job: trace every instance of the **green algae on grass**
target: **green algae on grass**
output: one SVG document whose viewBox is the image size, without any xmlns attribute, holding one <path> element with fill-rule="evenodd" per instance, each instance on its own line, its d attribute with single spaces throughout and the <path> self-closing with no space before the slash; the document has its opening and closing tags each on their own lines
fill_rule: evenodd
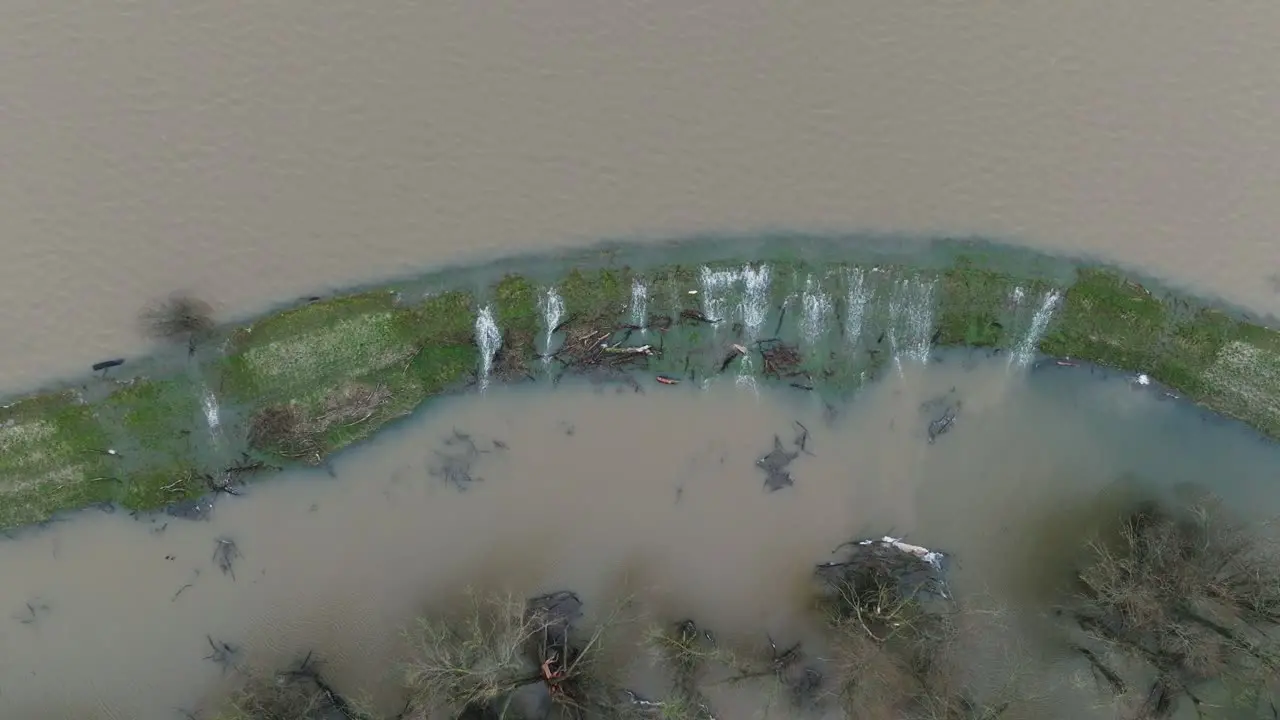
<svg viewBox="0 0 1280 720">
<path fill-rule="evenodd" d="M 126 509 L 137 511 L 148 511 L 159 510 L 179 502 L 196 498 L 211 492 L 211 488 L 202 475 L 193 467 L 176 463 L 169 466 L 158 468 L 151 468 L 130 474 L 116 500 Z"/>
<path fill-rule="evenodd" d="M 1217 360 L 1220 350 L 1237 336 L 1240 326 L 1239 322 L 1216 310 L 1206 309 L 1177 318 L 1162 341 L 1159 353 L 1151 369 L 1151 375 L 1172 388 L 1196 397 L 1206 397 L 1213 391 L 1205 381 L 1205 373 Z"/>
<path fill-rule="evenodd" d="M 1016 286 L 1015 280 L 1004 273 L 973 267 L 965 262 L 943 272 L 940 280 L 942 296 L 938 318 L 938 343 L 944 345 L 967 345 L 975 347 L 997 347 L 1004 336 L 1002 330 L 1003 308 L 1009 304 L 1010 295 Z"/>
<path fill-rule="evenodd" d="M 1212 364 L 1207 367 L 1200 376 L 1203 395 L 1199 398 L 1211 408 L 1226 415 L 1245 421 L 1271 437 L 1280 437 L 1280 332 L 1247 323 L 1238 323 L 1230 339 L 1221 345 Z"/>
<path fill-rule="evenodd" d="M 479 357 L 474 341 L 476 313 L 474 298 L 468 293 L 457 291 L 448 291 L 429 296 L 411 308 L 411 314 L 402 319 L 408 323 L 408 332 L 415 351 L 404 372 L 417 379 L 424 396 L 434 395 L 458 384 L 476 369 Z"/>
<path fill-rule="evenodd" d="M 1280 333 L 1174 296 L 1155 296 L 1113 269 L 1080 269 L 1054 306 L 1051 283 L 1004 270 L 981 258 L 962 256 L 943 268 L 788 260 L 663 265 L 639 271 L 627 267 L 570 269 L 554 287 L 565 305 L 566 341 L 611 330 L 610 343 L 653 349 L 630 369 L 698 380 L 720 373 L 760 378 L 764 370 L 755 339 L 798 345 L 804 359 L 798 365 L 815 390 L 846 392 L 878 374 L 895 350 L 917 353 L 931 345 L 1010 348 L 1035 339 L 1049 308 L 1054 312 L 1038 349 L 1048 356 L 1069 357 L 1141 373 L 1217 412 L 1239 419 L 1273 437 L 1280 437 Z M 370 435 L 431 397 L 471 381 L 480 363 L 474 338 L 478 299 L 455 289 L 414 299 L 383 290 L 339 296 L 283 310 L 229 334 L 221 357 L 195 374 L 136 379 L 89 406 L 74 393 L 45 393 L 0 410 L 0 527 L 44 521 L 57 512 L 113 500 L 132 509 L 155 509 L 208 491 L 200 470 L 210 463 L 199 405 L 204 394 L 216 390 L 231 423 L 217 455 L 252 450 L 310 463 Z M 542 319 L 545 285 L 520 274 L 506 274 L 483 294 L 504 337 L 491 369 L 496 383 L 528 376 Z M 725 313 L 711 325 L 681 311 Z M 643 313 L 633 306 L 633 288 L 642 289 Z M 624 329 L 637 318 L 645 330 Z"/>
<path fill-rule="evenodd" d="M 538 331 L 538 294 L 536 286 L 528 279 L 519 275 L 511 274 L 504 277 L 493 289 L 495 320 L 504 333 L 520 333 L 532 336 Z"/>
<path fill-rule="evenodd" d="M 1077 280 L 1066 292 L 1063 305 L 1040 344 L 1041 351 L 1052 356 L 1080 358 L 1103 365 L 1141 372 L 1152 372 L 1159 347 L 1169 322 L 1169 311 L 1164 303 L 1140 285 L 1112 271 L 1092 268 L 1081 270 Z"/>
<path fill-rule="evenodd" d="M 476 360 L 470 350 L 473 313 L 469 294 L 451 291 L 429 297 L 414 307 L 401 304 L 393 293 L 370 292 L 313 303 L 275 315 L 232 336 L 232 353 L 224 363 L 223 387 L 234 398 L 251 407 L 250 442 L 255 449 L 316 463 L 329 453 L 364 438 L 388 422 L 409 413 L 427 397 L 462 379 Z M 468 365 L 461 362 L 464 351 L 472 356 Z"/>
<path fill-rule="evenodd" d="M 94 417 L 92 409 L 70 391 L 33 396 L 0 408 L 0 528 L 9 528 L 46 521 L 58 513 L 114 500 L 120 483 L 111 464 L 116 459 L 107 454 L 109 439 Z"/>
<path fill-rule="evenodd" d="M 96 406 L 99 415 L 109 427 L 120 428 L 123 441 L 147 451 L 166 451 L 175 447 L 179 435 L 193 431 L 200 412 L 201 396 L 196 384 L 175 378 L 154 380 L 139 378 L 116 391 Z"/>
<path fill-rule="evenodd" d="M 223 388 L 233 396 L 248 401 L 288 399 L 329 383 L 335 378 L 360 377 L 409 359 L 416 348 L 399 320 L 409 312 L 399 308 L 393 295 L 383 292 L 341 297 L 313 303 L 282 312 L 237 332 L 231 338 L 232 353 L 226 361 Z"/>
<path fill-rule="evenodd" d="M 585 272 L 575 269 L 570 271 L 559 285 L 559 292 L 564 301 L 567 315 L 588 322 L 601 322 L 606 324 L 619 322 L 626 312 L 631 293 L 631 273 L 628 267 Z"/>
<path fill-rule="evenodd" d="M 502 331 L 502 343 L 494 360 L 493 374 L 502 380 L 513 380 L 527 375 L 530 361 L 536 353 L 535 342 L 539 326 L 538 290 L 532 282 L 523 276 L 511 274 L 503 278 L 493 289 L 493 309 L 495 322 Z"/>
</svg>

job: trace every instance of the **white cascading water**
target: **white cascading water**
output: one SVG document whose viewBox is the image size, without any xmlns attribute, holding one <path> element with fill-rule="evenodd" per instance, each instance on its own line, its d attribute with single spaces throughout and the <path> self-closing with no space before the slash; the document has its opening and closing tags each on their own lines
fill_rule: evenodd
<svg viewBox="0 0 1280 720">
<path fill-rule="evenodd" d="M 744 287 L 740 307 L 741 318 L 744 328 L 744 338 L 747 343 L 748 352 L 739 363 L 739 372 L 735 381 L 738 386 L 748 388 L 758 394 L 758 387 L 755 377 L 755 362 L 751 352 L 750 344 L 759 339 L 761 330 L 767 318 L 769 310 L 769 296 L 772 278 L 771 268 L 767 265 L 761 265 L 758 269 L 747 265 L 741 270 L 741 276 Z"/>
<path fill-rule="evenodd" d="M 205 387 L 202 396 L 202 408 L 209 433 L 215 448 L 221 448 L 221 431 L 220 408 L 216 397 L 210 388 Z"/>
<path fill-rule="evenodd" d="M 562 298 L 554 287 L 549 287 L 539 300 L 539 304 L 543 317 L 544 335 L 542 353 L 542 360 L 544 365 L 549 364 L 552 351 L 553 334 L 563 318 L 565 311 L 565 306 Z"/>
<path fill-rule="evenodd" d="M 701 268 L 699 279 L 699 290 L 701 310 L 707 318 L 718 322 L 718 327 L 723 328 L 731 327 L 734 322 L 742 322 L 744 342 L 751 343 L 758 339 L 769 312 L 769 292 L 773 273 L 767 264 L 756 267 L 745 265 L 737 269 L 712 269 L 705 266 Z M 736 379 L 737 385 L 755 387 L 754 368 L 749 352 L 739 363 L 739 372 Z M 734 291 L 741 293 L 737 304 L 731 304 L 729 298 Z"/>
<path fill-rule="evenodd" d="M 739 279 L 740 274 L 739 270 L 712 269 L 703 265 L 700 272 L 699 289 L 701 311 L 709 319 L 715 321 L 726 320 L 726 301 L 728 293 Z"/>
<path fill-rule="evenodd" d="M 493 315 L 492 308 L 486 304 L 478 313 L 475 325 L 475 338 L 480 351 L 480 369 L 479 386 L 482 391 L 488 387 L 493 360 L 501 344 L 502 336 Z"/>
<path fill-rule="evenodd" d="M 830 295 L 823 290 L 820 281 L 810 275 L 806 277 L 805 288 L 801 296 L 801 336 L 805 347 L 814 347 L 829 328 L 830 318 L 834 311 L 834 306 Z"/>
<path fill-rule="evenodd" d="M 648 314 L 647 305 L 648 290 L 644 283 L 638 278 L 632 281 L 629 309 L 629 323 L 640 328 L 642 335 L 647 333 Z"/>
<path fill-rule="evenodd" d="M 895 284 L 893 296 L 890 302 L 890 321 L 888 335 L 896 364 L 901 374 L 903 358 L 921 364 L 927 364 L 931 348 L 934 318 L 934 294 L 935 282 L 917 277 L 899 279 Z"/>
<path fill-rule="evenodd" d="M 1011 368 L 1024 368 L 1030 365 L 1060 301 L 1061 293 L 1055 289 L 1044 294 L 1026 333 L 1015 347 L 1010 355 L 1009 362 Z"/>
<path fill-rule="evenodd" d="M 871 292 L 867 284 L 864 271 L 859 268 L 854 268 L 847 275 L 847 306 L 845 322 L 845 340 L 850 345 L 856 345 L 860 338 L 864 322 L 866 308 L 871 297 Z"/>
</svg>

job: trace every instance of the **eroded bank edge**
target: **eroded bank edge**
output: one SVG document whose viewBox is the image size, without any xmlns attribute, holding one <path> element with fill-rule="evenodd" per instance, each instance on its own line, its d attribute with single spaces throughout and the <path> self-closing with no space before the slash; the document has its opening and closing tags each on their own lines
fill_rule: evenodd
<svg viewBox="0 0 1280 720">
<path fill-rule="evenodd" d="M 903 363 L 925 363 L 934 348 L 968 346 L 1002 354 L 1014 370 L 1029 365 L 1038 354 L 1087 361 L 1140 373 L 1219 413 L 1242 420 L 1269 437 L 1280 437 L 1280 333 L 1183 295 L 1151 291 L 1112 268 L 1080 267 L 1073 278 L 1000 269 L 984 259 L 961 256 L 945 267 L 797 260 L 574 268 L 550 282 L 546 273 L 510 274 L 476 288 L 399 286 L 315 299 L 244 324 L 224 327 L 196 354 L 179 362 L 129 362 L 145 372 L 93 379 L 17 399 L 0 409 L 0 528 L 44 522 L 63 511 L 104 504 L 146 512 L 191 503 L 213 491 L 227 490 L 271 465 L 316 464 L 416 409 L 432 397 L 513 382 L 556 382 L 569 375 L 630 384 L 780 383 L 823 394 L 844 395 Z"/>
</svg>

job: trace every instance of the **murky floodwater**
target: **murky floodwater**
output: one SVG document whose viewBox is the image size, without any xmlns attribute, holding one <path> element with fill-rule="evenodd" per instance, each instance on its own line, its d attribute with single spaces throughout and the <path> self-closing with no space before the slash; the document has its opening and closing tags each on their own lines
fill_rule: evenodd
<svg viewBox="0 0 1280 720">
<path fill-rule="evenodd" d="M 235 679 L 209 660 L 209 638 L 243 647 L 236 661 L 265 668 L 287 663 L 314 649 L 332 682 L 345 690 L 368 689 L 393 705 L 399 630 L 425 607 L 446 608 L 464 585 L 527 593 L 571 587 L 597 606 L 625 591 L 668 620 L 692 615 L 724 637 L 815 638 L 799 623 L 812 565 L 851 537 L 890 532 L 955 554 L 957 593 L 987 596 L 1033 627 L 1051 586 L 1062 578 L 1045 564 L 1066 557 L 1098 513 L 1097 494 L 1121 484 L 1165 487 L 1208 482 L 1234 506 L 1257 516 L 1280 510 L 1272 482 L 1280 451 L 1232 423 L 1218 421 L 1119 377 L 1051 364 L 1029 372 L 1010 368 L 1008 361 L 953 353 L 923 371 L 911 362 L 835 412 L 805 392 L 743 389 L 723 382 L 706 389 L 654 386 L 642 395 L 610 386 L 503 389 L 443 402 L 336 461 L 331 471 L 292 472 L 253 487 L 248 497 L 219 499 L 211 521 L 142 520 L 92 511 L 0 545 L 0 715 L 9 718 L 173 718 Z M 1083 669 L 1029 632 L 1032 689 L 1070 718 L 1101 717 Z M 789 469 L 795 484 L 771 493 L 755 460 L 780 441 L 792 449 L 804 427 L 810 434 Z M 447 459 L 474 449 L 473 481 L 460 490 L 441 471 Z M 722 718 L 751 718 L 760 701 L 747 693 L 719 698 Z M 225 574 L 212 559 L 219 538 L 234 540 L 241 555 Z M 928 443 L 928 423 L 948 407 L 960 409 L 950 430 Z"/>
<path fill-rule="evenodd" d="M 490 256 L 617 239 L 784 228 L 988 236 L 1064 251 L 1099 254 L 1265 312 L 1280 313 L 1274 262 L 1280 160 L 1273 119 L 1280 101 L 1279 4 L 1223 8 L 1191 0 L 981 9 L 906 3 L 764 8 L 725 1 L 532 5 L 328 3 L 290 9 L 230 1 L 192 6 L 13 1 L 0 10 L 1 298 L 0 392 L 7 393 L 140 349 L 134 319 L 142 304 L 173 289 L 193 290 L 233 316 L 321 289 Z M 1171 486 L 1208 481 L 1238 507 L 1265 514 L 1280 508 L 1270 481 L 1280 455 L 1245 432 L 1126 385 L 1055 367 L 1014 380 L 1004 360 L 971 369 L 953 355 L 944 365 L 887 377 L 833 419 L 811 397 L 717 384 L 699 396 L 682 386 L 639 395 L 564 388 L 550 395 L 499 390 L 447 403 L 335 462 L 335 475 L 296 472 L 219 503 L 212 522 L 142 522 L 94 511 L 0 546 L 0 716 L 19 718 L 171 718 L 230 681 L 208 660 L 208 637 L 244 646 L 244 661 L 270 665 L 316 649 L 338 685 L 387 693 L 398 629 L 422 608 L 467 583 L 522 591 L 572 586 L 594 602 L 627 587 L 655 608 L 700 618 L 724 634 L 805 635 L 795 620 L 809 566 L 850 536 L 893 531 L 957 554 L 956 587 L 1029 610 L 1058 578 L 1050 564 L 1074 548 L 1098 492 L 1126 475 Z M 485 478 L 461 493 L 430 472 L 455 427 L 484 447 L 474 470 Z M 766 494 L 755 460 L 778 437 L 791 443 L 800 423 L 812 431 L 789 488 Z M 1039 688 L 1069 718 L 1102 713 L 1072 687 L 1080 668 L 1070 663 L 1041 669 L 1058 684 Z M 927 444 L 922 403 L 964 401 L 953 431 Z M 232 538 L 243 553 L 230 576 L 211 561 L 217 538 Z M 724 717 L 749 717 L 757 699 L 726 697 Z"/>
<path fill-rule="evenodd" d="M 143 303 L 174 289 L 194 290 L 233 316 L 325 288 L 490 256 L 619 238 L 786 229 L 992 236 L 1059 250 L 1100 254 L 1264 311 L 1280 312 L 1274 282 L 1280 152 L 1274 119 L 1280 100 L 1280 55 L 1273 40 L 1280 4 L 1239 2 L 1228 10 L 1196 0 L 1024 4 L 998 9 L 910 2 L 780 6 L 715 0 L 630 3 L 400 3 L 390 7 L 349 0 L 276 7 L 226 0 L 181 8 L 156 0 L 127 4 L 14 0 L 0 9 L 0 137 L 5 171 L 0 182 L 0 299 L 0 389 L 16 391 L 46 377 L 81 373 L 92 361 L 138 351 L 134 314 Z"/>
</svg>

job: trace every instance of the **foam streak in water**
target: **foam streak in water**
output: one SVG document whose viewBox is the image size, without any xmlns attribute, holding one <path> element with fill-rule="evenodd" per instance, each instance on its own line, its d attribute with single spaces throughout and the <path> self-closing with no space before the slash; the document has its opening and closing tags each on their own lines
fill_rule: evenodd
<svg viewBox="0 0 1280 720">
<path fill-rule="evenodd" d="M 1044 334 L 1061 298 L 1059 291 L 1055 290 L 1045 293 L 1028 329 L 1027 333 L 1019 342 L 1010 356 L 1009 362 L 1011 367 L 1022 368 L 1026 367 L 1031 363 L 1040 341 Z"/>
<path fill-rule="evenodd" d="M 632 325 L 642 328 L 642 333 L 647 332 L 647 298 L 648 290 L 642 281 L 637 278 L 632 281 L 629 320 Z"/>
<path fill-rule="evenodd" d="M 554 287 L 550 287 L 539 301 L 543 315 L 544 334 L 543 353 L 543 363 L 547 364 L 550 360 L 551 348 L 554 330 L 558 327 L 563 317 L 565 310 L 563 299 Z"/>
<path fill-rule="evenodd" d="M 487 388 L 492 367 L 493 359 L 501 344 L 501 332 L 495 321 L 491 307 L 486 305 L 478 313 L 475 325 L 475 334 L 476 342 L 480 350 L 480 373 L 479 384 L 481 391 Z"/>
</svg>

